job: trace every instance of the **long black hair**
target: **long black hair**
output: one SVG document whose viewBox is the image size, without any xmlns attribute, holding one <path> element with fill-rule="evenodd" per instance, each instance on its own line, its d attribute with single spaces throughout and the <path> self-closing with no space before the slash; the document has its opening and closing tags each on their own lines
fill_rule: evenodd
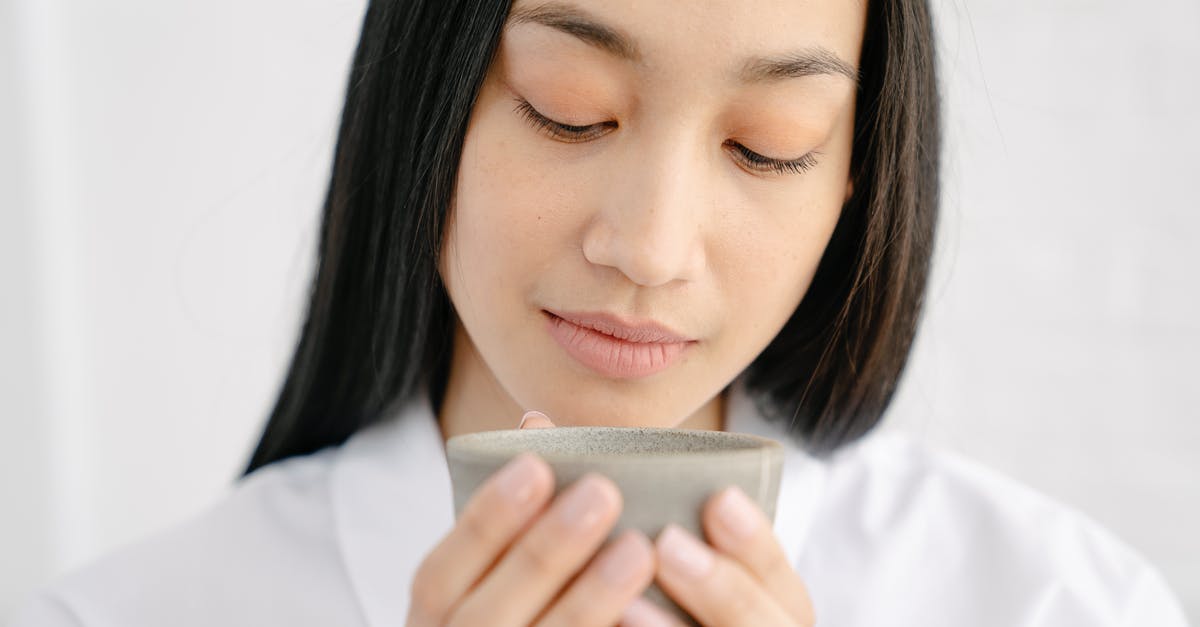
<svg viewBox="0 0 1200 627">
<path fill-rule="evenodd" d="M 470 112 L 496 50 L 509 9 L 509 0 L 370 0 L 352 64 L 324 209 L 317 263 L 306 317 L 291 364 L 268 422 L 244 474 L 275 461 L 339 444 L 427 386 L 435 410 L 440 404 L 449 370 L 455 316 L 436 266 Z M 865 434 L 880 421 L 905 366 L 922 308 L 937 218 L 940 129 L 932 20 L 925 0 L 873 0 L 868 3 L 851 159 L 852 190 L 806 295 L 780 333 L 745 371 L 747 389 L 771 419 L 786 421 L 790 432 L 810 451 L 824 455 Z"/>
</svg>

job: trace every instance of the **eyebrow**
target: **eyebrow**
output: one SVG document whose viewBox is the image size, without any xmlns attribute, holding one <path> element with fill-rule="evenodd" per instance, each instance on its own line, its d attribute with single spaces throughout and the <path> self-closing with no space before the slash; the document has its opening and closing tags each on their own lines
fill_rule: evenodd
<svg viewBox="0 0 1200 627">
<path fill-rule="evenodd" d="M 632 37 L 596 19 L 581 9 L 565 3 L 552 1 L 532 7 L 514 9 L 508 19 L 508 26 L 529 23 L 539 24 L 573 36 L 592 46 L 624 60 L 641 64 L 642 54 Z M 813 46 L 776 56 L 757 56 L 746 59 L 735 75 L 738 82 L 745 84 L 778 82 L 785 79 L 824 75 L 843 76 L 857 85 L 861 82 L 858 70 L 831 50 L 821 46 Z"/>
</svg>

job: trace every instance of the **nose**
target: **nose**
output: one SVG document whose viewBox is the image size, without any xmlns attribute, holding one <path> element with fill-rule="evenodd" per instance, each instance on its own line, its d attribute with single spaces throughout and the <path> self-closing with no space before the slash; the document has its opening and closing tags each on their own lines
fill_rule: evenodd
<svg viewBox="0 0 1200 627">
<path fill-rule="evenodd" d="M 625 166 L 616 169 L 617 184 L 606 190 L 599 209 L 585 230 L 582 245 L 584 256 L 592 264 L 616 268 L 633 282 L 646 287 L 660 286 L 677 280 L 690 281 L 698 278 L 706 263 L 704 244 L 705 221 L 709 212 L 707 191 L 703 183 L 703 162 L 677 142 L 674 147 L 661 150 L 657 158 L 644 152 L 635 157 L 624 160 Z"/>
</svg>

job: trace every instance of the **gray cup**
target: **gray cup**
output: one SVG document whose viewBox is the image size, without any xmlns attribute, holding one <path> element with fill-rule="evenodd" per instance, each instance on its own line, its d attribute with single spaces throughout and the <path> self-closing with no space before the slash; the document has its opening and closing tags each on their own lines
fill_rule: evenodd
<svg viewBox="0 0 1200 627">
<path fill-rule="evenodd" d="M 671 521 L 704 540 L 700 512 L 711 494 L 731 485 L 738 487 L 760 506 L 770 520 L 774 520 L 784 450 L 781 444 L 771 439 L 748 434 L 706 430 L 587 426 L 538 429 L 486 431 L 451 437 L 447 443 L 447 456 L 457 518 L 473 493 L 489 476 L 522 451 L 532 451 L 546 461 L 555 472 L 555 494 L 591 470 L 612 479 L 623 495 L 623 509 L 607 541 L 629 528 L 641 530 L 652 540 Z M 692 625 L 697 624 L 653 583 L 646 592 L 645 597 Z"/>
</svg>

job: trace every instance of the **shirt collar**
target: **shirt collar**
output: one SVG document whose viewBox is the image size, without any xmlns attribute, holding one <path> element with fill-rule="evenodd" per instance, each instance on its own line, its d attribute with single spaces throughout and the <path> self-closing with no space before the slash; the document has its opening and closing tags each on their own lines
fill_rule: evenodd
<svg viewBox="0 0 1200 627">
<path fill-rule="evenodd" d="M 405 624 L 408 605 L 409 585 L 421 561 L 453 525 L 453 507 L 451 486 L 441 432 L 427 395 L 423 390 L 404 405 L 398 415 L 361 430 L 343 444 L 331 476 L 331 496 L 335 530 L 349 578 L 362 607 L 366 624 L 375 627 Z"/>
<path fill-rule="evenodd" d="M 398 625 L 406 621 L 410 583 L 420 562 L 451 528 L 454 522 L 452 492 L 442 435 L 427 394 L 423 390 L 407 402 L 394 417 L 361 430 L 343 444 L 332 471 L 330 488 L 335 530 L 347 572 L 363 610 L 366 624 L 373 626 Z M 780 441 L 785 450 L 774 528 L 792 565 L 797 564 L 825 485 L 827 466 L 793 441 L 782 425 L 767 422 L 749 397 L 740 378 L 735 381 L 726 400 L 726 430 L 764 436 Z"/>
</svg>

